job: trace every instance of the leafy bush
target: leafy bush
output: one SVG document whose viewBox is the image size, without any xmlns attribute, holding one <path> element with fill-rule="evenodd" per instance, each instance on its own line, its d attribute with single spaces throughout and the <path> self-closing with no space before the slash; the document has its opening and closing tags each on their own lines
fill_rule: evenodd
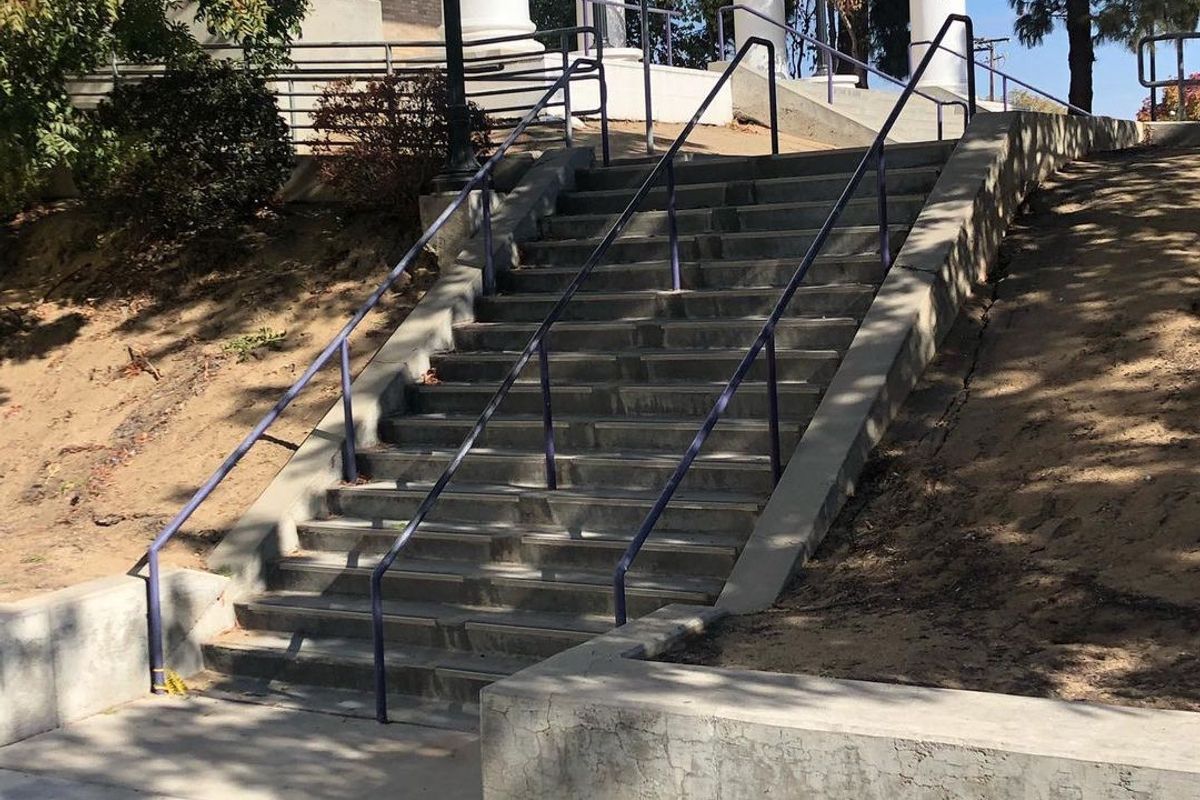
<svg viewBox="0 0 1200 800">
<path fill-rule="evenodd" d="M 423 188 L 445 165 L 449 134 L 449 105 L 445 80 L 439 73 L 413 77 L 391 76 L 360 85 L 348 79 L 329 84 L 318 100 L 312 123 L 319 137 L 312 150 L 323 157 L 322 180 L 352 204 L 367 206 L 389 206 L 402 211 L 412 211 Z M 478 107 L 470 105 L 472 143 L 478 153 L 486 151 L 490 143 L 491 122 Z"/>
<path fill-rule="evenodd" d="M 78 174 L 82 192 L 119 220 L 148 232 L 176 237 L 190 233 L 220 228 L 251 216 L 271 199 L 289 176 L 294 161 L 288 130 L 278 111 L 275 97 L 258 71 L 228 62 L 199 58 L 139 83 L 119 86 L 96 111 L 93 129 Z"/>
<path fill-rule="evenodd" d="M 71 103 L 68 88 L 72 78 L 106 68 L 113 56 L 137 62 L 161 62 L 172 66 L 199 54 L 199 44 L 191 28 L 179 17 L 180 3 L 151 0 L 0 0 L 0 215 L 16 210 L 28 201 L 48 172 L 56 166 L 73 166 L 87 131 L 83 116 Z M 282 59 L 308 8 L 308 0 L 197 0 L 189 5 L 195 23 L 207 30 L 211 38 L 240 45 L 254 64 L 265 67 Z"/>
</svg>

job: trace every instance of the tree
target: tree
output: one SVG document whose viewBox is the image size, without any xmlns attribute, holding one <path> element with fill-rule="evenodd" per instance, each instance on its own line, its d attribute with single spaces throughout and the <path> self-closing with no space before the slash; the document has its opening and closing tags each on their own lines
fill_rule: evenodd
<svg viewBox="0 0 1200 800">
<path fill-rule="evenodd" d="M 1067 114 L 1067 108 L 1054 101 L 1037 94 L 1021 89 L 1016 89 L 1009 92 L 1008 103 L 1009 108 L 1014 110 L 1058 114 Z"/>
<path fill-rule="evenodd" d="M 1115 41 L 1134 46 L 1138 38 L 1153 29 L 1194 30 L 1200 13 L 1200 0 L 1009 0 L 1018 15 L 1013 29 L 1024 46 L 1037 46 L 1053 30 L 1057 21 L 1063 21 L 1068 35 L 1070 80 L 1069 103 L 1088 112 L 1092 110 L 1094 47 L 1097 42 Z"/>
<path fill-rule="evenodd" d="M 113 56 L 138 62 L 159 61 L 170 64 L 197 54 L 200 46 L 183 21 L 177 18 L 177 0 L 0 0 L 0 211 L 14 209 L 52 167 L 71 164 L 84 134 L 84 115 L 71 105 L 67 84 L 74 77 L 101 69 Z M 282 58 L 307 9 L 309 0 L 197 0 L 194 19 L 214 37 L 242 45 L 250 60 L 264 65 Z"/>
<path fill-rule="evenodd" d="M 1184 92 L 1185 104 L 1183 120 L 1179 120 L 1179 92 L 1177 86 L 1166 87 L 1161 92 L 1160 99 L 1154 110 L 1153 118 L 1161 121 L 1200 121 L 1200 73 L 1192 73 L 1187 78 Z M 1150 98 L 1146 97 L 1137 115 L 1138 121 L 1148 121 L 1152 120 Z"/>
</svg>

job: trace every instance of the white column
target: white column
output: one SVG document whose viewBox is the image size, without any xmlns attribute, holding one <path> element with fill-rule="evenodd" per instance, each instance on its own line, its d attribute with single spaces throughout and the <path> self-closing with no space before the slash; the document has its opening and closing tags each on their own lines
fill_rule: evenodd
<svg viewBox="0 0 1200 800">
<path fill-rule="evenodd" d="M 528 0 L 460 0 L 464 41 L 470 51 L 470 42 L 474 40 L 532 33 L 537 29 L 531 19 Z M 489 46 L 485 48 L 488 52 L 519 53 L 541 52 L 545 47 L 532 40 L 524 40 L 515 42 Z"/>
<path fill-rule="evenodd" d="M 910 0 L 911 22 L 911 38 L 912 42 L 929 41 L 935 37 L 949 14 L 966 14 L 966 0 Z M 965 93 L 967 80 L 967 61 L 947 52 L 939 52 L 932 60 L 922 80 L 920 85 L 943 87 L 957 93 Z M 943 42 L 943 47 L 973 59 L 972 44 L 967 41 L 965 27 L 956 23 L 951 28 Z M 914 70 L 924 56 L 928 48 L 923 45 L 915 45 L 911 51 L 910 69 Z"/>
<path fill-rule="evenodd" d="M 785 74 L 787 34 L 785 30 L 741 9 L 734 11 L 735 43 L 738 50 L 750 37 L 758 37 L 772 42 L 775 46 L 775 59 L 774 70 L 780 74 Z M 784 0 L 740 0 L 742 4 L 781 24 L 786 24 Z M 765 72 L 768 68 L 766 50 L 761 47 L 755 47 L 748 54 L 742 63 Z"/>
</svg>

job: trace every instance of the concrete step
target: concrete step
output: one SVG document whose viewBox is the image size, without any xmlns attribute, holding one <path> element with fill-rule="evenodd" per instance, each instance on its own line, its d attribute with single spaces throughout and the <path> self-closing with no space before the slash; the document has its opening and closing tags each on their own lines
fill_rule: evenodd
<svg viewBox="0 0 1200 800">
<path fill-rule="evenodd" d="M 857 167 L 865 152 L 865 148 L 850 149 L 767 156 L 733 157 L 703 161 L 694 161 L 678 164 L 675 169 L 677 184 L 685 184 L 816 175 L 850 172 Z M 608 189 L 639 186 L 652 167 L 643 163 L 581 170 L 577 175 L 577 186 L 582 189 Z M 888 149 L 888 164 L 897 168 L 942 165 L 954 147 L 952 143 L 929 142 L 894 146 Z"/>
<path fill-rule="evenodd" d="M 554 384 L 550 395 L 555 417 L 618 416 L 644 416 L 699 420 L 710 411 L 725 386 L 725 381 L 719 380 L 706 383 L 671 384 L 648 383 Z M 419 414 L 480 414 L 497 390 L 498 384 L 446 382 L 409 387 L 407 412 Z M 778 386 L 780 418 L 801 423 L 812 418 L 823 391 L 823 383 L 781 381 Z M 731 400 L 724 419 L 766 419 L 769 409 L 766 382 L 750 381 L 741 385 Z M 543 401 L 540 383 L 516 383 L 501 403 L 499 413 L 503 415 L 540 415 Z"/>
<path fill-rule="evenodd" d="M 546 658 L 610 630 L 614 622 L 605 616 L 524 611 L 519 609 L 481 608 L 445 603 L 390 600 L 383 603 L 385 639 L 393 645 L 537 658 Z M 270 592 L 234 606 L 239 625 L 247 630 L 298 634 L 307 638 L 331 637 L 368 639 L 372 637 L 370 599 L 360 595 L 333 595 L 299 592 Z"/>
<path fill-rule="evenodd" d="M 778 287 L 727 290 L 635 291 L 612 293 L 595 292 L 578 294 L 564 307 L 561 319 L 565 321 L 599 320 L 606 321 L 669 318 L 693 320 L 767 315 L 773 310 L 781 295 Z M 862 317 L 870 307 L 876 287 L 867 283 L 817 286 L 800 286 L 787 308 L 788 317 Z M 552 294 L 517 294 L 513 293 L 480 299 L 476 308 L 476 319 L 481 322 L 542 322 L 560 298 Z"/>
<path fill-rule="evenodd" d="M 555 463 L 558 486 L 563 488 L 589 486 L 629 489 L 661 489 L 678 464 L 678 457 L 637 453 L 559 454 Z M 681 489 L 685 491 L 715 490 L 764 495 L 771 491 L 773 484 L 767 456 L 718 454 L 714 456 L 702 454 L 694 463 Z M 452 449 L 381 447 L 358 452 L 359 472 L 374 479 L 408 482 L 431 482 L 440 477 L 456 451 Z M 544 487 L 546 479 L 544 453 L 538 450 L 494 450 L 474 448 L 456 474 L 456 479 L 470 483 L 491 480 L 517 486 Z"/>
<path fill-rule="evenodd" d="M 547 341 L 549 351 L 603 351 L 645 347 L 688 348 L 747 348 L 758 335 L 767 318 L 750 316 L 736 319 L 655 319 L 616 321 L 568 321 L 555 323 L 550 332 Z M 854 317 L 829 317 L 817 318 L 791 317 L 781 319 L 776 328 L 776 346 L 784 348 L 847 349 L 860 325 Z M 456 347 L 462 350 L 523 350 L 541 323 L 481 323 L 458 324 L 453 331 Z"/>
<path fill-rule="evenodd" d="M 690 261 L 719 259 L 756 259 L 803 258 L 819 231 L 813 228 L 788 230 L 680 235 L 678 242 L 680 260 Z M 560 267 L 581 266 L 601 244 L 601 238 L 542 240 L 523 243 L 521 265 L 546 264 Z M 602 265 L 669 259 L 671 253 L 669 236 L 623 236 L 610 246 L 601 260 Z M 821 252 L 827 256 L 859 255 L 880 252 L 880 230 L 877 225 L 837 227 L 830 233 Z M 905 225 L 893 225 L 888 228 L 892 252 L 898 251 L 909 231 Z"/>
<path fill-rule="evenodd" d="M 721 260 L 680 263 L 681 287 L 687 289 L 719 289 L 776 286 L 786 285 L 800 265 L 800 258 L 787 259 Z M 650 261 L 596 266 L 580 291 L 672 290 L 671 264 L 667 261 Z M 819 285 L 835 283 L 881 283 L 884 276 L 881 258 L 876 254 L 817 259 L 804 278 L 804 285 Z M 531 293 L 547 292 L 561 294 L 579 273 L 579 267 L 556 267 L 532 264 L 501 274 L 500 285 L 504 291 Z"/>
<path fill-rule="evenodd" d="M 373 692 L 373 654 L 370 640 L 344 637 L 316 637 L 284 632 L 234 630 L 203 646 L 206 668 L 222 673 L 272 679 L 293 683 L 349 689 L 365 692 Z M 536 659 L 488 653 L 466 653 L 407 645 L 387 648 L 386 669 L 390 690 L 403 695 L 475 703 L 482 687 L 536 663 Z"/>
<path fill-rule="evenodd" d="M 555 491 L 497 484 L 456 484 L 446 488 L 428 516 L 429 521 L 503 522 L 561 526 L 571 530 L 627 530 L 637 528 L 658 496 L 658 491 L 589 487 L 561 488 Z M 751 528 L 765 499 L 745 494 L 708 492 L 701 495 L 677 494 L 660 519 L 658 529 L 663 531 L 718 532 Z M 423 483 L 373 482 L 328 490 L 328 501 L 331 514 L 372 519 L 407 519 L 425 499 L 432 486 Z"/>
<path fill-rule="evenodd" d="M 852 172 L 754 180 L 744 179 L 677 185 L 676 209 L 693 209 L 726 206 L 752 205 L 758 203 L 785 203 L 803 200 L 830 204 L 839 197 L 848 183 Z M 635 193 L 635 187 L 612 189 L 576 190 L 559 196 L 558 214 L 618 214 L 625 209 Z M 886 174 L 889 193 L 927 195 L 936 182 L 941 167 L 940 163 L 931 166 L 900 168 L 890 165 Z M 665 186 L 652 188 L 640 206 L 640 210 L 661 210 L 667 207 L 667 192 Z M 877 177 L 872 169 L 864 176 L 853 197 L 874 202 L 877 190 Z"/>
<path fill-rule="evenodd" d="M 585 531 L 572 532 L 560 527 L 514 523 L 489 522 L 481 523 L 422 523 L 401 553 L 401 560 L 446 560 L 479 565 L 494 563 L 519 563 L 530 567 L 611 571 L 631 539 L 632 531 L 601 532 Z M 637 574 L 659 574 L 727 577 L 747 533 L 681 534 L 657 533 L 652 544 L 648 542 L 635 565 Z M 340 517 L 329 520 L 308 522 L 298 526 L 301 545 L 308 551 L 342 554 L 347 565 L 354 566 L 362 555 L 378 555 L 388 550 L 403 530 L 408 520 L 363 519 Z"/>
<path fill-rule="evenodd" d="M 730 232 L 820 228 L 833 210 L 833 201 L 816 201 L 694 208 L 677 211 L 675 221 L 679 235 L 687 235 L 714 232 Z M 581 239 L 605 234 L 618 221 L 618 214 L 593 213 L 549 216 L 542 221 L 542 234 L 544 239 Z M 649 210 L 636 213 L 626 224 L 621 236 L 647 236 L 668 235 L 670 218 L 666 210 Z M 879 204 L 875 197 L 852 200 L 839 216 L 836 223 L 839 227 L 877 225 L 879 220 Z M 894 224 L 912 225 L 924 203 L 925 196 L 921 194 L 904 195 L 889 193 L 888 220 Z"/>
<path fill-rule="evenodd" d="M 559 453 L 584 453 L 594 451 L 636 451 L 681 456 L 693 440 L 699 426 L 699 420 L 655 417 L 633 417 L 571 416 L 555 415 L 556 446 Z M 475 414 L 428 414 L 393 416 L 381 420 L 381 435 L 384 441 L 405 447 L 424 446 L 458 448 L 478 420 Z M 746 453 L 758 456 L 770 452 L 768 425 L 765 420 L 732 418 L 722 420 L 706 442 L 705 453 Z M 498 416 L 493 418 L 477 442 L 478 446 L 502 449 L 536 449 L 543 442 L 543 419 L 539 414 Z M 807 422 L 783 419 L 779 438 L 785 459 L 795 447 Z"/>
<path fill-rule="evenodd" d="M 212 698 L 344 717 L 375 719 L 374 694 L 347 689 L 290 683 L 265 677 L 255 677 L 223 674 L 211 671 L 205 671 L 188 680 L 189 691 Z M 479 710 L 476 704 L 388 693 L 389 721 L 396 723 L 467 732 L 479 732 Z"/>
<path fill-rule="evenodd" d="M 386 599 L 453 603 L 563 613 L 608 615 L 612 613 L 612 570 L 598 572 L 545 569 L 516 564 L 471 565 L 452 561 L 397 561 L 383 578 L 383 594 Z M 360 566 L 349 567 L 328 556 L 310 554 L 280 559 L 272 579 L 273 590 L 367 595 L 374 561 L 362 558 Z M 689 576 L 633 576 L 626 583 L 631 616 L 642 616 L 671 603 L 710 605 L 715 602 L 724 582 L 720 579 Z"/>
<path fill-rule="evenodd" d="M 745 349 L 718 350 L 645 348 L 607 353 L 550 351 L 548 361 L 551 381 L 578 382 L 582 381 L 667 384 L 699 381 L 714 382 L 729 378 L 745 356 Z M 450 382 L 500 382 L 510 373 L 520 354 L 516 352 L 469 351 L 444 353 L 431 358 L 431 367 L 439 380 Z M 808 350 L 776 349 L 776 367 L 779 380 L 825 382 L 832 378 L 842 354 L 834 350 Z M 540 362 L 534 357 L 526 363 L 519 375 L 523 380 L 538 382 Z M 761 357 L 752 365 L 748 378 L 759 381 L 767 380 L 767 358 Z"/>
</svg>

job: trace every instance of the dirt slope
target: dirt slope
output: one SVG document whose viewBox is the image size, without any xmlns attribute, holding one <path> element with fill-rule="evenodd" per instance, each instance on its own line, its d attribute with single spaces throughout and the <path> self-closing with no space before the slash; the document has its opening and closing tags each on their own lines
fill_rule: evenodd
<svg viewBox="0 0 1200 800">
<path fill-rule="evenodd" d="M 1200 153 L 1141 151 L 1074 165 L 1048 190 L 1036 195 L 1006 241 L 1002 274 L 964 312 L 948 343 L 869 465 L 863 483 L 805 573 L 772 612 L 731 621 L 680 659 L 709 664 L 1200 711 L 1200 260 L 1200 209 L 1193 190 L 1200 175 Z"/>
<path fill-rule="evenodd" d="M 342 214 L 328 208 L 293 208 L 258 221 L 230 238 L 202 242 L 182 251 L 150 249 L 105 233 L 104 226 L 76 207 L 62 207 L 23 217 L 4 229 L 0 243 L 0 602 L 131 568 L 154 535 L 309 363 L 380 280 L 411 238 L 404 226 L 383 216 Z M 166 556 L 167 563 L 199 566 L 206 552 L 268 482 L 338 395 L 336 371 L 327 370 L 198 514 Z M 382 311 L 368 318 L 353 341 L 356 370 L 435 277 L 424 265 L 402 293 L 389 295 Z M 254 347 L 254 336 L 280 341 Z"/>
</svg>

